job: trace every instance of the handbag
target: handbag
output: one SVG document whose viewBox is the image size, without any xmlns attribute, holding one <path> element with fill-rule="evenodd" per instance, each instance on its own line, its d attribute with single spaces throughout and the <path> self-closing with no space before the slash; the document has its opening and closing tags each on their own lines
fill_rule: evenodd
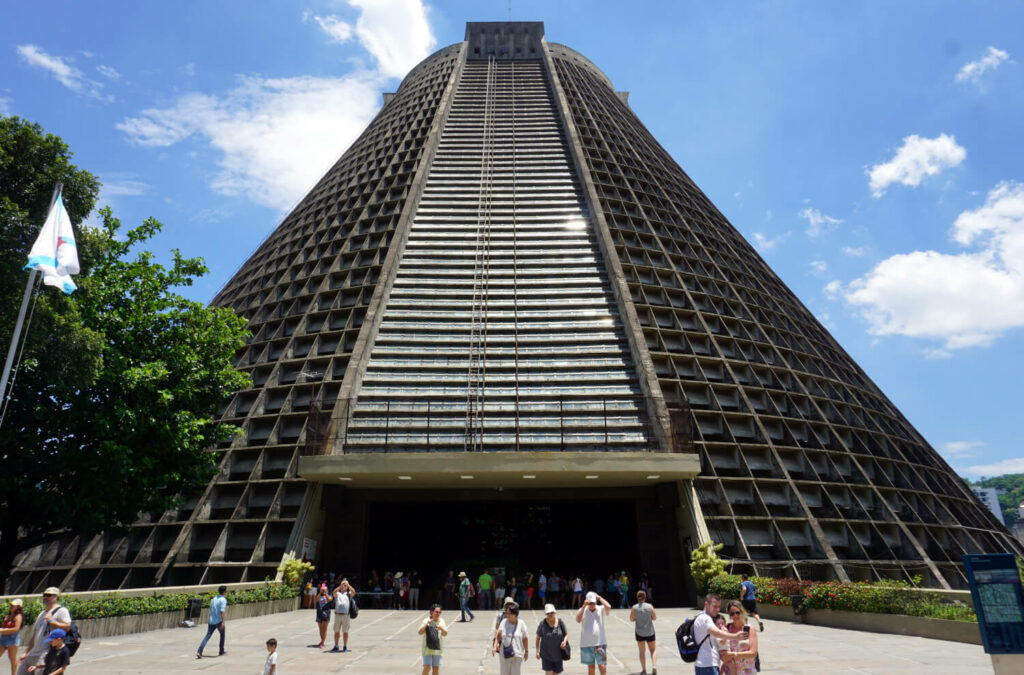
<svg viewBox="0 0 1024 675">
<path fill-rule="evenodd" d="M 432 622 L 428 622 L 426 627 L 425 636 L 426 648 L 433 650 L 440 650 L 441 648 L 439 633 L 437 625 Z"/>
<path fill-rule="evenodd" d="M 514 658 L 515 654 L 513 643 L 515 631 L 511 635 L 506 632 L 503 634 L 502 641 L 502 656 L 507 659 Z M 518 631 L 518 624 L 516 627 L 516 631 Z"/>
<path fill-rule="evenodd" d="M 358 617 L 359 609 L 357 605 L 355 597 L 354 596 L 350 598 L 349 606 L 349 610 L 348 614 L 351 619 L 355 619 Z"/>
<path fill-rule="evenodd" d="M 571 647 L 567 642 L 566 645 L 560 648 L 561 656 L 563 661 L 571 661 Z"/>
</svg>

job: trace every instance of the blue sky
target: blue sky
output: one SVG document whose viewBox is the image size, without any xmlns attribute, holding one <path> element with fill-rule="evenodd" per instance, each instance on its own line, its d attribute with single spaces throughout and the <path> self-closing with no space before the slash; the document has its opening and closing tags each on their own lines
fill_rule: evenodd
<svg viewBox="0 0 1024 675">
<path fill-rule="evenodd" d="M 528 2 L 512 2 L 513 19 L 545 21 L 547 37 L 583 52 L 609 75 L 646 126 L 933 445 L 966 475 L 1024 472 L 1024 395 L 1019 384 L 1024 377 L 1024 85 L 1024 4 L 1005 2 L 618 2 L 571 0 Z M 466 20 L 505 20 L 508 1 L 372 0 L 153 2 L 4 1 L 0 26 L 0 112 L 33 120 L 70 143 L 79 164 L 101 176 L 102 198 L 128 226 L 154 215 L 166 228 L 149 247 L 166 260 L 172 247 L 206 259 L 212 272 L 187 293 L 207 302 L 373 117 L 383 91 L 393 91 L 407 69 L 437 48 L 462 40 Z"/>
</svg>

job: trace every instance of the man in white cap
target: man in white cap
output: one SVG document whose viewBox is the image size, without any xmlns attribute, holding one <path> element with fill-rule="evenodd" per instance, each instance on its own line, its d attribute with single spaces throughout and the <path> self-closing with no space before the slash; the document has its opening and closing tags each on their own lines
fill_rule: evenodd
<svg viewBox="0 0 1024 675">
<path fill-rule="evenodd" d="M 50 645 L 46 638 L 53 631 L 57 629 L 67 631 L 70 627 L 72 621 L 70 613 L 67 608 L 58 604 L 60 591 L 57 587 L 49 587 L 43 592 L 42 599 L 44 610 L 40 613 L 35 622 L 31 633 L 25 646 L 25 652 L 20 659 L 17 675 L 28 675 L 29 667 L 37 665 L 47 652 Z"/>
<path fill-rule="evenodd" d="M 474 616 L 468 606 L 469 599 L 473 594 L 473 587 L 464 571 L 460 571 L 458 576 L 459 580 L 458 594 L 461 607 L 461 617 L 460 622 L 467 622 L 466 615 L 469 614 L 469 621 L 473 620 Z"/>
<path fill-rule="evenodd" d="M 606 675 L 607 653 L 607 642 L 603 616 L 610 613 L 611 607 L 610 603 L 592 591 L 586 594 L 584 605 L 577 611 L 576 622 L 582 624 L 580 645 L 582 663 L 588 666 L 588 675 L 594 675 L 596 666 L 602 675 Z"/>
</svg>

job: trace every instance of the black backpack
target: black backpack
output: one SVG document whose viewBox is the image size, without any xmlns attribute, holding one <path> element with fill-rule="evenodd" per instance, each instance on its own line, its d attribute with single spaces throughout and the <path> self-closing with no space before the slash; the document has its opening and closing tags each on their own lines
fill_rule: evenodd
<svg viewBox="0 0 1024 675">
<path fill-rule="evenodd" d="M 64 639 L 64 644 L 67 648 L 70 656 L 74 656 L 81 645 L 82 640 L 80 632 L 73 619 L 66 631 L 66 635 Z M 55 612 L 61 607 L 58 604 L 53 611 Z"/>
<path fill-rule="evenodd" d="M 356 597 L 352 596 L 349 603 L 349 610 L 348 614 L 351 619 L 355 619 L 358 617 L 359 609 L 356 602 Z"/>
<path fill-rule="evenodd" d="M 710 637 L 710 633 L 704 637 L 704 639 L 697 643 L 694 636 L 694 628 L 695 618 L 686 619 L 677 629 L 675 633 L 679 652 L 683 662 L 692 663 L 696 661 L 700 650 L 706 640 Z"/>
<path fill-rule="evenodd" d="M 425 631 L 425 642 L 427 649 L 436 650 L 440 650 L 441 648 L 440 637 L 438 627 L 434 622 L 428 622 Z"/>
</svg>

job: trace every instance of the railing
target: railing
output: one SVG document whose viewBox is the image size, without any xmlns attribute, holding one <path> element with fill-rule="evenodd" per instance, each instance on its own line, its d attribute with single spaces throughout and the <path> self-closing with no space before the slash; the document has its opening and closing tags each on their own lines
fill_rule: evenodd
<svg viewBox="0 0 1024 675">
<path fill-rule="evenodd" d="M 647 397 L 578 395 L 525 400 L 489 398 L 479 412 L 479 424 L 470 431 L 478 436 L 477 451 L 631 451 L 658 452 L 662 450 L 655 424 L 648 412 L 653 406 Z M 376 399 L 346 399 L 333 404 L 335 427 L 331 427 L 331 415 L 318 402 L 311 405 L 308 415 L 302 454 L 382 452 L 431 452 L 464 451 L 466 447 L 466 403 L 453 397 L 440 400 Z M 694 453 L 692 415 L 685 404 L 669 409 L 669 451 L 675 453 Z"/>
</svg>

